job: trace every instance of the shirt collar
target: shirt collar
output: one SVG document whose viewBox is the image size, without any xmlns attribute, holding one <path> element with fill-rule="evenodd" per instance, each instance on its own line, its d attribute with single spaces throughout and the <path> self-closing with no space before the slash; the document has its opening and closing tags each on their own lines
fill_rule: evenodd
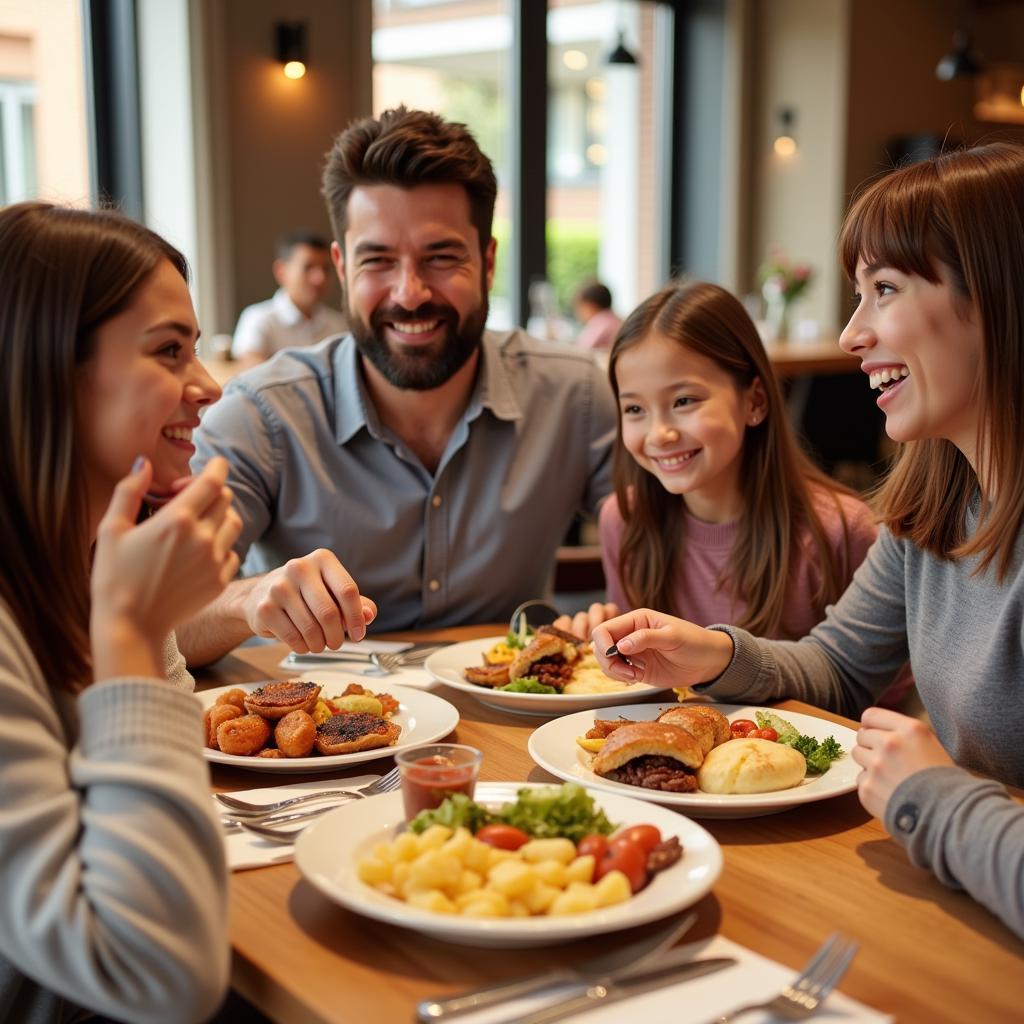
<svg viewBox="0 0 1024 1024">
<path fill-rule="evenodd" d="M 374 438 L 383 439 L 383 433 L 376 411 L 367 393 L 361 370 L 359 351 L 350 333 L 334 351 L 333 362 L 337 414 L 335 435 L 338 445 L 344 445 L 365 427 Z M 473 421 L 486 407 L 499 419 L 511 421 L 520 419 L 523 414 L 502 357 L 502 350 L 514 336 L 514 331 L 503 335 L 485 330 L 481 344 L 480 370 L 464 416 L 465 422 Z"/>
<path fill-rule="evenodd" d="M 520 419 L 523 414 L 522 409 L 509 377 L 502 352 L 515 336 L 515 332 L 500 333 L 492 331 L 484 331 L 481 347 L 481 364 L 476 386 L 467 411 L 468 418 L 475 418 L 481 408 L 487 408 L 499 419 L 512 421 Z"/>
<path fill-rule="evenodd" d="M 294 326 L 306 318 L 293 302 L 283 288 L 279 288 L 272 297 L 273 310 L 281 322 L 287 326 Z"/>
</svg>

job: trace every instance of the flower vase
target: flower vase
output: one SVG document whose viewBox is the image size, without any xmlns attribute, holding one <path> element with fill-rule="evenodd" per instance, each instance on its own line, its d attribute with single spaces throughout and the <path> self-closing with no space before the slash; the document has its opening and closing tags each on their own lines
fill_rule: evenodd
<svg viewBox="0 0 1024 1024">
<path fill-rule="evenodd" d="M 767 303 L 766 314 L 766 319 L 769 325 L 769 332 L 772 340 L 780 342 L 788 340 L 790 329 L 790 303 L 780 293 L 771 297 Z"/>
</svg>

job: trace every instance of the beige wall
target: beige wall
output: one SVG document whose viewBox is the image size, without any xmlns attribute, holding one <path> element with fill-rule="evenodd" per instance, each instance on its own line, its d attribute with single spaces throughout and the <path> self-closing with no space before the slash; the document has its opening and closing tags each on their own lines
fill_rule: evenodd
<svg viewBox="0 0 1024 1024">
<path fill-rule="evenodd" d="M 752 56 L 757 77 L 753 87 L 751 173 L 753 197 L 747 273 L 751 287 L 756 281 L 756 268 L 775 246 L 793 261 L 807 263 L 815 270 L 815 281 L 800 302 L 796 315 L 816 318 L 824 331 L 835 330 L 839 285 L 834 273 L 835 241 L 843 209 L 845 129 L 848 0 L 775 0 L 754 4 Z M 779 130 L 779 110 L 790 107 L 795 113 L 794 135 L 799 149 L 793 157 L 781 158 L 773 154 L 772 143 Z"/>
<path fill-rule="evenodd" d="M 38 190 L 40 197 L 79 204 L 89 202 L 88 144 L 86 135 L 85 82 L 79 0 L 0 0 L 0 36 L 9 37 L 0 49 L 0 78 L 30 79 L 35 82 L 37 91 L 35 127 L 36 131 Z"/>
<path fill-rule="evenodd" d="M 329 235 L 329 224 L 318 184 L 324 156 L 334 136 L 353 118 L 370 113 L 370 0 L 217 0 L 204 12 L 209 121 L 205 159 L 210 162 L 211 202 L 227 204 L 227 216 L 223 218 L 230 237 L 216 239 L 227 280 L 219 280 L 220 301 L 212 308 L 217 321 L 206 328 L 211 333 L 230 332 L 241 307 L 269 296 L 275 287 L 270 272 L 275 238 L 297 226 L 318 229 Z M 309 56 L 307 76 L 297 81 L 286 79 L 273 58 L 274 24 L 279 20 L 308 22 Z M 329 301 L 338 302 L 337 291 Z"/>
</svg>

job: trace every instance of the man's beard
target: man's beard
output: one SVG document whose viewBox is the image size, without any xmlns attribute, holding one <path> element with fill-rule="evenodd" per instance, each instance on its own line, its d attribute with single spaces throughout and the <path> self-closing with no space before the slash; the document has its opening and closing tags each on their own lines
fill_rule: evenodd
<svg viewBox="0 0 1024 1024">
<path fill-rule="evenodd" d="M 468 314 L 460 326 L 457 312 L 449 305 L 426 303 L 412 311 L 396 307 L 375 310 L 368 325 L 351 309 L 346 296 L 345 311 L 359 352 L 395 387 L 404 390 L 430 390 L 441 386 L 463 367 L 480 345 L 489 309 L 487 294 L 484 290 L 479 306 Z M 385 323 L 418 322 L 441 319 L 445 333 L 440 340 L 428 345 L 391 347 L 384 335 Z"/>
</svg>

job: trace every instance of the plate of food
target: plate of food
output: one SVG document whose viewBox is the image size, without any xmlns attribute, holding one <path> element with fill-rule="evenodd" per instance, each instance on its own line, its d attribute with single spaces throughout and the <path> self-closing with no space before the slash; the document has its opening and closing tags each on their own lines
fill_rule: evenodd
<svg viewBox="0 0 1024 1024">
<path fill-rule="evenodd" d="M 719 818 L 754 817 L 854 791 L 860 768 L 849 755 L 857 737 L 853 730 L 814 716 L 747 706 L 678 703 L 618 706 L 583 712 L 547 723 L 532 733 L 527 746 L 533 761 L 556 776 L 610 794 L 625 795 L 670 806 L 694 817 Z"/>
<path fill-rule="evenodd" d="M 636 926 L 670 915 L 696 902 L 710 890 L 722 870 L 722 853 L 715 839 L 698 824 L 663 808 L 625 796 L 588 794 L 580 785 L 547 786 L 504 782 L 478 784 L 473 799 L 450 797 L 441 807 L 406 824 L 401 792 L 350 803 L 324 815 L 301 833 L 295 847 L 295 863 L 306 879 L 331 900 L 359 914 L 451 942 L 478 947 L 511 948 L 554 944 Z"/>
<path fill-rule="evenodd" d="M 269 680 L 201 691 L 195 695 L 204 706 L 205 754 L 210 762 L 261 771 L 287 773 L 324 772 L 393 754 L 397 750 L 432 742 L 449 734 L 458 725 L 459 715 L 454 705 L 432 694 L 382 683 L 371 689 L 355 683 L 335 688 L 314 682 Z"/>
<path fill-rule="evenodd" d="M 434 653 L 426 661 L 425 668 L 439 681 L 453 688 L 470 694 L 487 705 L 511 712 L 550 717 L 614 704 L 666 690 L 643 683 L 626 684 L 605 675 L 600 668 L 589 642 L 550 626 L 540 626 L 537 631 L 522 638 L 512 634 L 457 643 Z"/>
</svg>

